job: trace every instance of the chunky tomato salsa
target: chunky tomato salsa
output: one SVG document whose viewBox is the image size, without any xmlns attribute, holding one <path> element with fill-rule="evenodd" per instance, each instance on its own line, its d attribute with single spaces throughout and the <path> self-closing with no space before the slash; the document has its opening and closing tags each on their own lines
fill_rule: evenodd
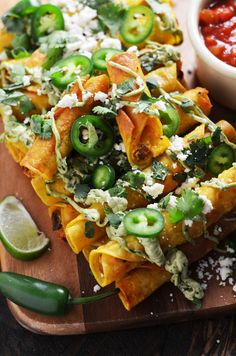
<svg viewBox="0 0 236 356">
<path fill-rule="evenodd" d="M 218 0 L 210 3 L 207 8 L 203 9 L 200 13 L 200 19 L 199 21 L 202 34 L 206 45 L 209 50 L 218 58 L 224 62 L 232 66 L 236 67 L 236 0 Z"/>
</svg>

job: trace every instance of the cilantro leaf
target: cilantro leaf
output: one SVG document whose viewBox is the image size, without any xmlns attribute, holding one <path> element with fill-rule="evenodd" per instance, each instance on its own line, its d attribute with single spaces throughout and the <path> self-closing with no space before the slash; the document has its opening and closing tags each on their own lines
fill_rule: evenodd
<svg viewBox="0 0 236 356">
<path fill-rule="evenodd" d="M 184 182 L 187 178 L 188 174 L 187 176 L 187 173 L 183 172 L 179 173 L 177 173 L 173 175 L 173 179 L 178 182 Z"/>
<path fill-rule="evenodd" d="M 86 198 L 90 190 L 90 188 L 88 184 L 77 184 L 75 194 L 76 198 L 80 199 L 78 200 L 84 199 Z"/>
<path fill-rule="evenodd" d="M 123 219 L 124 214 L 120 213 L 115 213 L 117 214 L 112 213 L 111 209 L 109 207 L 105 206 L 104 208 L 106 216 L 107 217 L 110 224 L 112 226 L 115 228 L 118 228 Z"/>
<path fill-rule="evenodd" d="M 98 10 L 98 17 L 100 21 L 101 24 L 110 31 L 112 36 L 116 36 L 116 35 L 119 31 L 119 29 L 121 25 L 125 11 L 120 5 L 116 4 L 112 3 L 105 4 L 99 7 Z"/>
<path fill-rule="evenodd" d="M 120 197 L 127 198 L 127 194 L 124 187 L 120 185 L 117 185 L 113 187 L 108 190 L 109 193 L 111 197 Z"/>
<path fill-rule="evenodd" d="M 145 178 L 144 174 L 140 173 L 128 172 L 122 177 L 122 181 L 123 180 L 129 183 L 130 187 L 136 189 L 140 189 L 144 183 L 145 179 Z"/>
<path fill-rule="evenodd" d="M 0 90 L 0 103 L 4 104 L 5 105 L 15 106 L 18 105 L 19 101 L 24 95 L 23 93 L 16 91 L 12 93 L 8 94 L 3 90 Z"/>
<path fill-rule="evenodd" d="M 134 91 L 135 85 L 135 79 L 132 77 L 129 78 L 122 83 L 118 85 L 117 90 L 117 94 L 120 96 L 122 96 L 132 91 L 133 89 Z"/>
<path fill-rule="evenodd" d="M 28 96 L 24 95 L 20 98 L 19 105 L 19 107 L 21 114 L 25 115 L 30 113 L 33 109 L 34 111 L 35 106 L 34 105 Z"/>
<path fill-rule="evenodd" d="M 82 0 L 81 2 L 82 4 L 94 9 L 99 9 L 99 7 L 111 1 L 103 0 Z"/>
<path fill-rule="evenodd" d="M 176 205 L 175 207 L 170 209 L 169 212 L 169 216 L 171 223 L 175 224 L 185 219 L 192 219 L 202 213 L 204 206 L 204 202 L 199 196 L 196 192 L 190 189 L 185 189 L 183 192 L 181 197 L 177 199 Z"/>
<path fill-rule="evenodd" d="M 152 177 L 159 180 L 164 181 L 168 174 L 168 169 L 160 162 L 154 159 L 152 162 L 151 168 L 153 173 L 152 172 Z"/>
<path fill-rule="evenodd" d="M 173 194 L 171 193 L 168 194 L 164 197 L 158 202 L 158 207 L 161 209 L 165 210 L 167 207 L 169 203 L 171 195 Z"/>
<path fill-rule="evenodd" d="M 217 127 L 213 133 L 212 138 L 212 142 L 215 144 L 219 144 L 220 142 L 221 135 L 221 131 L 222 131 L 220 127 Z"/>
<path fill-rule="evenodd" d="M 42 139 L 50 139 L 52 135 L 51 120 L 46 119 L 48 120 L 43 119 L 40 115 L 32 115 L 31 118 L 31 122 L 30 124 L 32 132 L 39 136 L 41 140 Z"/>
<path fill-rule="evenodd" d="M 87 221 L 85 224 L 85 236 L 88 238 L 93 238 L 94 236 L 94 223 L 90 221 Z"/>
<path fill-rule="evenodd" d="M 117 114 L 117 113 L 110 109 L 106 107 L 102 106 L 97 106 L 95 107 L 94 107 L 92 111 L 94 111 L 92 112 L 98 115 L 105 116 L 108 118 L 111 117 L 111 118 L 115 118 Z"/>
<path fill-rule="evenodd" d="M 188 149 L 184 150 L 184 153 L 188 154 L 188 155 L 184 162 L 188 165 L 190 166 L 194 166 L 198 165 L 201 166 L 205 166 L 207 161 L 208 156 L 210 152 L 210 143 L 212 142 L 210 136 L 209 137 L 201 139 L 196 140 L 191 143 Z M 188 150 L 189 151 L 191 152 L 189 154 Z"/>
</svg>

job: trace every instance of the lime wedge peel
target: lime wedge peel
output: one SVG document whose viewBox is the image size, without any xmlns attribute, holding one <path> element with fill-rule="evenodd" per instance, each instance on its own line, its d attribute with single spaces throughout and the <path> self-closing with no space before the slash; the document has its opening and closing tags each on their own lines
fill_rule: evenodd
<svg viewBox="0 0 236 356">
<path fill-rule="evenodd" d="M 21 202 L 13 196 L 6 196 L 0 203 L 0 239 L 8 252 L 13 256 L 18 259 L 23 260 L 31 260 L 35 258 L 40 256 L 47 248 L 50 242 L 50 241 L 41 231 L 40 233 L 38 229 L 32 218 Z"/>
</svg>

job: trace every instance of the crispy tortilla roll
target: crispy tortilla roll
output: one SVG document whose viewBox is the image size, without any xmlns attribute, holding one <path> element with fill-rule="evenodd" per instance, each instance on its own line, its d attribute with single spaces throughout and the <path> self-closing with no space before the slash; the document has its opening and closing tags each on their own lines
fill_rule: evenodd
<svg viewBox="0 0 236 356">
<path fill-rule="evenodd" d="M 206 215 L 206 225 L 208 227 L 219 221 L 223 216 L 236 208 L 236 187 L 229 188 L 224 190 L 210 186 L 204 186 L 195 189 L 199 194 L 210 200 L 214 209 Z M 169 216 L 167 211 L 163 213 L 165 220 L 165 226 L 162 232 L 158 237 L 161 247 L 164 252 L 170 249 L 186 243 L 186 238 L 183 231 L 183 226 L 182 222 L 173 225 L 169 220 L 168 216 Z M 103 269 L 102 265 L 103 261 L 103 254 L 109 255 L 110 251 L 108 248 L 104 250 L 102 248 L 91 252 L 89 260 L 90 266 L 95 277 L 98 276 L 100 282 L 105 283 L 100 276 Z M 203 235 L 206 227 L 202 221 L 194 221 L 192 226 L 188 229 L 189 238 L 196 239 Z M 220 174 L 218 178 L 221 182 L 226 184 L 236 182 L 236 168 L 231 168 L 221 174 Z M 126 244 L 130 250 L 143 251 L 143 246 L 138 243 L 138 241 L 131 236 L 126 236 Z M 120 249 L 119 254 L 119 259 L 128 260 L 127 255 L 131 261 L 131 253 L 121 249 Z M 113 251 L 110 256 L 118 258 L 118 255 L 114 256 Z M 113 242 L 113 250 L 115 247 L 117 243 Z M 132 269 L 132 265 L 129 264 L 128 268 Z M 122 264 L 120 261 L 116 264 Z"/>
<path fill-rule="evenodd" d="M 212 105 L 208 96 L 208 92 L 206 89 L 199 87 L 189 90 L 182 94 L 184 95 L 182 96 L 190 100 L 198 106 L 203 112 L 206 116 L 208 116 L 212 107 Z M 181 136 L 197 125 L 197 121 L 194 120 L 190 115 L 186 113 L 178 107 L 177 109 L 179 113 L 180 117 L 180 126 L 177 132 L 177 134 Z"/>
<path fill-rule="evenodd" d="M 131 164 L 136 165 L 141 168 L 147 167 L 151 162 L 152 158 L 157 156 L 164 152 L 169 147 L 169 140 L 163 134 L 162 125 L 159 119 L 143 113 L 134 113 L 133 108 L 127 107 L 119 111 L 117 118 L 117 122 L 126 150 L 129 161 Z M 129 69 L 140 76 L 144 81 L 144 76 L 138 58 L 135 54 L 124 52 L 124 53 L 113 55 L 110 60 Z M 108 72 L 112 83 L 118 85 L 122 83 L 129 78 L 133 76 L 132 75 L 119 68 L 112 66 L 108 61 Z M 129 101 L 135 102 L 139 100 L 141 93 L 128 98 Z"/>
<path fill-rule="evenodd" d="M 5 141 L 4 141 L 7 148 L 14 160 L 18 163 L 23 159 L 26 154 L 28 150 L 28 149 L 23 142 L 19 141 L 17 142 L 13 142 L 9 140 L 6 137 Z"/>
<path fill-rule="evenodd" d="M 105 245 L 103 245 L 91 251 L 89 255 L 89 262 L 91 270 L 95 278 L 100 285 L 104 287 L 113 282 L 123 277 L 126 273 L 140 265 L 140 263 L 145 260 L 141 257 L 130 253 L 121 248 L 118 242 L 114 241 L 110 241 Z"/>
<path fill-rule="evenodd" d="M 129 311 L 136 305 L 143 301 L 161 286 L 170 281 L 171 274 L 161 267 L 147 263 L 131 271 L 123 278 L 116 282 L 116 287 L 120 289 L 119 296 L 125 308 Z M 201 238 L 193 245 L 189 243 L 184 245 L 180 248 L 186 255 L 191 263 L 196 261 L 208 254 L 215 246 L 215 243 L 204 238 Z M 217 224 L 221 229 L 222 231 L 218 237 L 220 241 L 236 229 L 236 221 L 227 221 L 222 218 Z"/>
<path fill-rule="evenodd" d="M 56 204 L 63 201 L 62 200 L 62 199 L 51 196 L 48 194 L 46 189 L 45 182 L 42 177 L 38 176 L 36 176 L 31 179 L 31 183 L 34 189 L 34 190 L 43 203 L 47 206 L 51 206 Z M 70 194 L 65 188 L 63 181 L 60 179 L 55 182 L 56 183 L 51 184 L 51 189 L 56 192 L 64 195 L 69 196 Z"/>
<path fill-rule="evenodd" d="M 158 159 L 168 170 L 168 174 L 165 180 L 161 182 L 164 186 L 164 190 L 163 195 L 167 194 L 179 186 L 180 183 L 174 179 L 174 175 L 178 173 L 184 172 L 184 168 L 178 161 L 174 161 L 169 154 L 164 153 L 164 154 L 158 157 Z M 186 146 L 188 146 L 191 142 L 195 141 L 204 137 L 207 132 L 207 127 L 203 124 L 201 124 L 183 138 Z M 231 124 L 224 120 L 219 121 L 215 124 L 221 129 L 230 141 L 236 142 L 236 130 Z"/>
<path fill-rule="evenodd" d="M 118 53 L 112 56 L 110 59 L 107 64 L 107 69 L 110 80 L 112 84 L 114 84 L 118 85 L 122 83 L 133 76 L 133 75 L 125 71 L 110 64 L 109 63 L 110 61 L 116 63 L 121 66 L 125 67 L 135 73 L 145 81 L 145 79 L 141 66 L 140 62 L 137 56 L 133 53 L 125 52 L 121 52 L 123 53 Z M 141 93 L 131 96 L 129 96 L 128 100 L 134 102 L 138 101 L 141 95 Z M 146 86 L 145 91 L 146 93 L 150 93 Z"/>
<path fill-rule="evenodd" d="M 213 208 L 206 216 L 206 224 L 208 227 L 215 223 L 220 219 L 226 214 L 235 209 L 236 205 L 236 187 L 230 187 L 224 190 L 216 187 L 210 186 L 202 186 L 195 189 L 198 194 L 208 199 L 212 203 Z M 175 224 L 171 224 L 168 220 L 168 212 L 165 212 L 164 215 L 165 221 L 165 225 L 164 229 L 159 237 L 160 243 L 163 250 L 167 250 L 182 244 L 186 242 L 182 227 L 182 222 Z M 198 238 L 204 234 L 204 230 L 205 226 L 203 221 L 194 221 L 191 227 L 189 227 L 188 232 L 189 236 L 193 239 Z M 236 168 L 233 167 L 223 172 L 218 176 L 218 180 L 223 184 L 230 184 L 236 182 Z"/>
<path fill-rule="evenodd" d="M 55 139 L 53 135 L 52 139 L 46 140 L 38 138 L 35 141 L 32 147 L 21 162 L 21 166 L 22 166 L 29 170 L 31 175 L 39 175 L 46 180 L 51 180 L 57 171 L 57 166 L 55 150 Z M 90 112 L 92 108 L 95 104 L 93 95 L 87 101 L 84 106 L 80 108 L 76 107 L 71 109 L 67 108 L 60 108 L 56 111 L 55 116 L 57 129 L 60 135 L 61 141 L 60 149 L 62 157 L 66 156 L 71 152 L 70 132 L 73 122 L 79 117 Z M 103 75 L 91 78 L 85 83 L 84 88 L 93 94 L 99 91 L 107 92 L 109 88 L 109 81 L 107 75 Z M 72 93 L 76 93 L 80 101 L 81 99 L 81 92 L 77 85 L 72 88 Z"/>
<path fill-rule="evenodd" d="M 77 254 L 81 252 L 86 246 L 93 245 L 95 241 L 99 240 L 106 235 L 105 228 L 98 227 L 94 222 L 93 224 L 93 237 L 86 237 L 86 224 L 88 221 L 83 214 L 79 214 L 78 216 L 67 224 L 65 228 L 65 235 L 68 242 L 73 251 Z M 100 214 L 101 221 L 104 217 L 104 211 L 102 205 L 96 203 L 91 205 L 90 209 L 96 209 Z"/>
<path fill-rule="evenodd" d="M 137 114 L 133 112 L 132 108 L 127 108 L 126 111 L 120 110 L 117 118 L 117 122 L 125 147 L 129 162 L 133 165 L 135 165 L 142 169 L 147 167 L 150 165 L 153 158 L 158 156 L 164 152 L 169 146 L 169 141 L 167 137 L 163 136 L 162 125 L 159 119 L 148 115 L 144 113 Z"/>
<path fill-rule="evenodd" d="M 14 37 L 14 34 L 7 32 L 4 30 L 0 30 L 0 52 L 4 51 L 5 49 L 10 47 L 11 45 L 11 43 Z"/>
<path fill-rule="evenodd" d="M 187 90 L 186 89 L 181 83 L 178 79 L 178 76 L 177 67 L 176 63 L 174 63 L 170 66 L 162 67 L 155 70 L 149 73 L 145 76 L 146 79 L 150 78 L 154 78 L 157 80 L 159 87 L 160 88 L 169 93 L 177 91 L 183 93 Z M 158 97 L 160 95 L 160 91 L 158 89 L 154 89 L 152 92 L 153 95 Z"/>
</svg>

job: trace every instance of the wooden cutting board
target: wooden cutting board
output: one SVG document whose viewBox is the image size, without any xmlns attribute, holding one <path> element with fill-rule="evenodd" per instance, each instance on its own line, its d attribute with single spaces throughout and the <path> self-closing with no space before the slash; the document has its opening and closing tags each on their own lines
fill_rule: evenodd
<svg viewBox="0 0 236 356">
<path fill-rule="evenodd" d="M 212 278 L 201 310 L 195 310 L 172 285 L 166 285 L 161 288 L 143 303 L 130 312 L 125 311 L 118 298 L 114 297 L 92 305 L 74 307 L 65 317 L 48 317 L 29 312 L 9 302 L 10 310 L 18 322 L 28 329 L 35 332 L 40 333 L 64 335 L 69 334 L 78 334 L 124 328 L 135 327 L 160 323 L 167 323 L 212 316 L 221 313 L 230 313 L 236 310 L 236 305 L 231 286 L 220 288 L 216 280 Z M 58 283 L 68 287 L 73 296 L 93 294 L 93 287 L 96 283 L 89 273 L 89 269 L 82 256 L 78 258 L 70 249 L 67 243 L 56 238 L 51 228 L 51 224 L 46 208 L 35 194 L 27 177 L 23 175 L 21 168 L 12 160 L 2 143 L 0 149 L 0 197 L 12 194 L 20 198 L 33 217 L 39 227 L 51 240 L 51 249 L 39 259 L 31 262 L 22 262 L 14 259 L 0 246 L 1 267 L 3 271 L 13 271 L 49 281 Z M 185 34 L 185 42 L 180 49 L 183 55 L 185 77 L 190 87 L 194 82 L 194 54 L 186 32 L 185 22 L 188 8 L 187 1 L 179 0 L 176 9 L 182 28 Z M 229 119 L 233 117 L 233 113 L 218 107 L 213 111 L 215 119 L 224 117 Z M 0 13 L 16 2 L 11 0 L 6 3 L 0 3 Z"/>
</svg>

